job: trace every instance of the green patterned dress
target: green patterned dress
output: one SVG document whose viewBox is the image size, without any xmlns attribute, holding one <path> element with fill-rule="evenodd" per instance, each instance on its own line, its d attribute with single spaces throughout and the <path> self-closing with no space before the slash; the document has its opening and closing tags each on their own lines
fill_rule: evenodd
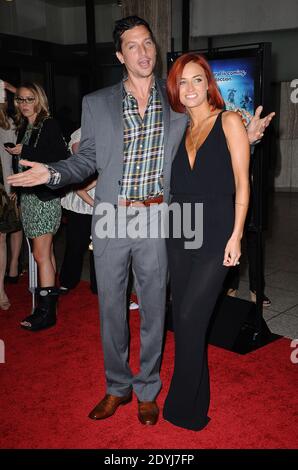
<svg viewBox="0 0 298 470">
<path fill-rule="evenodd" d="M 22 223 L 26 237 L 31 238 L 35 238 L 48 233 L 55 234 L 60 226 L 61 216 L 61 204 L 60 197 L 54 199 L 46 202 L 41 201 L 34 193 L 22 193 L 20 202 Z M 24 137 L 22 140 L 22 144 L 28 144 L 31 134 L 33 126 L 29 124 L 27 127 Z"/>
</svg>

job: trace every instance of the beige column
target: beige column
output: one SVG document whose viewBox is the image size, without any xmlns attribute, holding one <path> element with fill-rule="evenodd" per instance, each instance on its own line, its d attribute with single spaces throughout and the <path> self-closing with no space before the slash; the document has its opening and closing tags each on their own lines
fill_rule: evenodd
<svg viewBox="0 0 298 470">
<path fill-rule="evenodd" d="M 167 61 L 166 54 L 170 51 L 171 43 L 171 0 L 122 0 L 122 17 L 133 15 L 136 15 L 144 19 L 148 22 L 157 41 L 159 58 L 157 66 L 157 76 L 166 77 L 167 73 Z"/>
</svg>

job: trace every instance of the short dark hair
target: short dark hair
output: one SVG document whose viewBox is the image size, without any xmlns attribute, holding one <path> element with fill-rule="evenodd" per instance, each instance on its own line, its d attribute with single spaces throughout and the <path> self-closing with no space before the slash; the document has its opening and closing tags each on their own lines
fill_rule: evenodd
<svg viewBox="0 0 298 470">
<path fill-rule="evenodd" d="M 121 37 L 125 31 L 129 30 L 137 26 L 145 26 L 149 32 L 152 39 L 155 42 L 154 36 L 150 27 L 147 21 L 135 15 L 133 16 L 129 16 L 116 21 L 115 20 L 115 25 L 113 33 L 113 38 L 116 52 L 121 52 L 122 41 Z"/>
</svg>

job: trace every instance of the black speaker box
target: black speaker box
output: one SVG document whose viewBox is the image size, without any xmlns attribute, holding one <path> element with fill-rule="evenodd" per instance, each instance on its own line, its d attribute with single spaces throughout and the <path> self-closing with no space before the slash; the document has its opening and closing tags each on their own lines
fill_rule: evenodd
<svg viewBox="0 0 298 470">
<path fill-rule="evenodd" d="M 211 319 L 207 335 L 208 342 L 213 345 L 241 354 L 245 354 L 261 347 L 281 337 L 271 333 L 263 317 L 257 318 L 257 313 L 256 304 L 243 299 L 222 295 L 218 300 Z M 166 324 L 168 329 L 173 331 L 173 323 L 170 303 L 167 308 Z"/>
</svg>

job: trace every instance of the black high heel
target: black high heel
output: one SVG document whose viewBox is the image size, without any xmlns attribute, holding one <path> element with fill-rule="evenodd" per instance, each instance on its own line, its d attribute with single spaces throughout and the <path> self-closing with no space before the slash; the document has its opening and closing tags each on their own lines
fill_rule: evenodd
<svg viewBox="0 0 298 470">
<path fill-rule="evenodd" d="M 262 299 L 263 303 L 263 307 L 269 307 L 271 306 L 271 302 L 269 298 L 264 294 L 263 293 Z M 251 301 L 255 303 L 256 303 L 256 291 L 252 290 L 250 290 Z"/>
</svg>

